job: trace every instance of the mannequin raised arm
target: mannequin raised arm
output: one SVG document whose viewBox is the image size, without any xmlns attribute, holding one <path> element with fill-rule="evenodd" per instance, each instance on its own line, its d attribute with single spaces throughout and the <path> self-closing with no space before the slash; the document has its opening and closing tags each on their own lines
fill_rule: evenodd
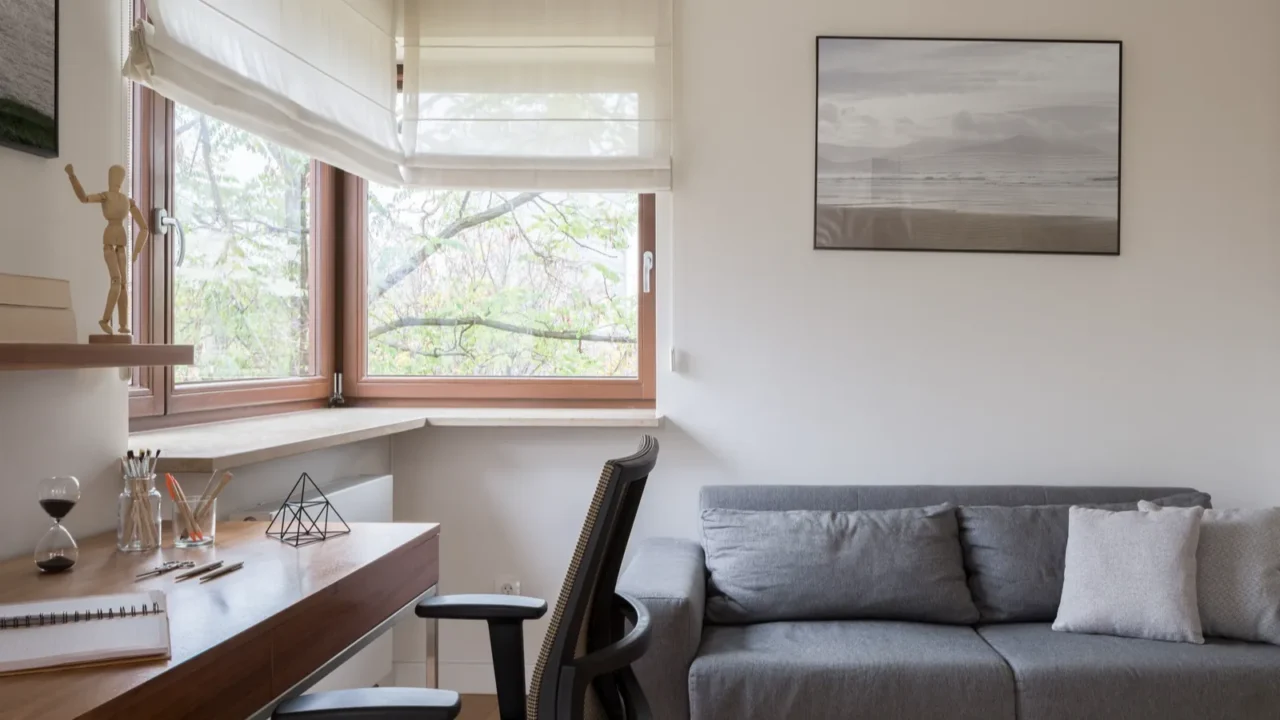
<svg viewBox="0 0 1280 720">
<path fill-rule="evenodd" d="M 74 191 L 80 202 L 85 204 L 98 203 L 102 203 L 106 198 L 106 193 L 96 193 L 91 195 L 87 195 L 75 174 L 73 166 L 69 163 L 64 169 L 68 176 Z"/>
</svg>

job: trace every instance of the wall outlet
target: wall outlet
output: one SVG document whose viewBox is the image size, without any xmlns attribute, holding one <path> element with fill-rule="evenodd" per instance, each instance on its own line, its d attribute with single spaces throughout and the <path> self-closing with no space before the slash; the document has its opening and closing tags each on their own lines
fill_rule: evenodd
<svg viewBox="0 0 1280 720">
<path fill-rule="evenodd" d="M 521 584 L 518 578 L 511 576 L 499 576 L 495 581 L 495 593 L 505 595 L 521 595 Z"/>
</svg>

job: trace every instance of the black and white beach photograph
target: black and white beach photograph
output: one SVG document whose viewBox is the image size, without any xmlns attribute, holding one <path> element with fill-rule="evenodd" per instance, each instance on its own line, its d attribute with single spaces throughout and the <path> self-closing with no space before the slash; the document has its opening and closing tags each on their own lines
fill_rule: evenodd
<svg viewBox="0 0 1280 720">
<path fill-rule="evenodd" d="M 821 249 L 908 250 L 1119 254 L 1121 45 L 1117 42 L 957 40 L 819 37 L 818 44 L 815 247 Z"/>
<path fill-rule="evenodd" d="M 58 151 L 57 92 L 57 0 L 0 0 L 0 144 L 44 156 L 56 156 Z"/>
</svg>

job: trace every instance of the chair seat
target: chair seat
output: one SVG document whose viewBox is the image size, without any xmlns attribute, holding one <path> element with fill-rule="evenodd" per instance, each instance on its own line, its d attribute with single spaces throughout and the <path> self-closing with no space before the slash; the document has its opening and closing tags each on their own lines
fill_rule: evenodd
<svg viewBox="0 0 1280 720">
<path fill-rule="evenodd" d="M 1270 720 L 1280 717 L 1280 647 L 1210 638 L 1204 645 L 1055 632 L 1046 623 L 981 626 L 978 633 L 1005 659 L 1017 678 L 1019 720 L 1130 720 L 1152 718 L 1163 720 Z"/>
<path fill-rule="evenodd" d="M 1013 677 L 1002 659 L 970 627 L 884 621 L 847 621 L 839 622 L 784 622 L 737 626 L 708 626 L 703 641 L 689 674 L 691 720 L 776 720 L 780 718 L 803 718 L 807 720 L 935 720 L 1015 720 Z"/>
<path fill-rule="evenodd" d="M 332 691 L 303 695 L 280 704 L 273 712 L 273 720 L 454 720 L 460 712 L 461 702 L 458 693 L 444 690 L 388 687 Z"/>
</svg>

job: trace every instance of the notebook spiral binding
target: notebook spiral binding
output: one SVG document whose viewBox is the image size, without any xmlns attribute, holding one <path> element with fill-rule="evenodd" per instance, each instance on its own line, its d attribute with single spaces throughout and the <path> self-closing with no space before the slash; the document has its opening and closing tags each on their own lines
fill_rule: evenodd
<svg viewBox="0 0 1280 720">
<path fill-rule="evenodd" d="M 159 603 L 153 603 L 150 607 L 146 605 L 93 610 L 80 612 L 46 613 L 32 615 L 0 617 L 0 630 L 70 624 L 95 620 L 102 620 L 163 614 Z"/>
</svg>

